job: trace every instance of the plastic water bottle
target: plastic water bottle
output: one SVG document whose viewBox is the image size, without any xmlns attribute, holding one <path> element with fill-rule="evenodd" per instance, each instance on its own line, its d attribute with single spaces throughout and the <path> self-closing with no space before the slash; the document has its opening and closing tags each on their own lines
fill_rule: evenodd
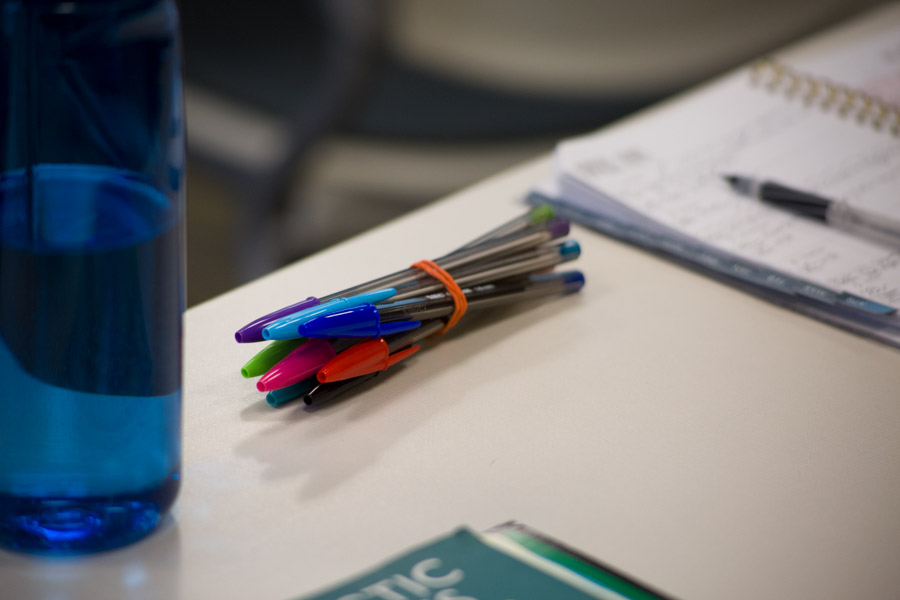
<svg viewBox="0 0 900 600">
<path fill-rule="evenodd" d="M 155 529 L 169 509 L 179 488 L 181 396 L 181 319 L 184 308 L 184 134 L 177 10 L 173 0 L 0 0 L 0 294 L 0 547 L 50 554 L 92 552 L 131 543 Z"/>
</svg>

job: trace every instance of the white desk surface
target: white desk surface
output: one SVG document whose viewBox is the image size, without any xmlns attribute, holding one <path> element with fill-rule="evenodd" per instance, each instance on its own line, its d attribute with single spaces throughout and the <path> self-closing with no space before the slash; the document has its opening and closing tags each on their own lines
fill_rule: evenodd
<svg viewBox="0 0 900 600">
<path fill-rule="evenodd" d="M 693 600 L 899 598 L 900 582 L 900 352 L 771 305 L 577 226 L 571 235 L 583 245 L 582 257 L 570 266 L 584 270 L 588 282 L 582 293 L 529 308 L 471 316 L 470 322 L 363 393 L 314 412 L 296 404 L 273 410 L 238 369 L 260 346 L 235 344 L 233 330 L 263 313 L 312 294 L 321 295 L 440 254 L 524 210 L 519 197 L 549 172 L 549 161 L 541 160 L 504 174 L 197 307 L 186 313 L 183 487 L 171 518 L 159 532 L 134 546 L 97 556 L 52 561 L 0 552 L 0 597 L 7 599 L 286 599 L 316 590 L 463 523 L 479 529 L 517 518 L 677 597 Z"/>
</svg>

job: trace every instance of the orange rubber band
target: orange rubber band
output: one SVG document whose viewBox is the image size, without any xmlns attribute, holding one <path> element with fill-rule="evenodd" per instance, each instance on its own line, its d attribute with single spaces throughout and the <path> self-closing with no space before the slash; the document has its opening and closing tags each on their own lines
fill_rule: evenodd
<svg viewBox="0 0 900 600">
<path fill-rule="evenodd" d="M 454 311 L 451 315 L 447 323 L 436 335 L 443 334 L 450 330 L 460 320 L 467 310 L 467 300 L 462 290 L 449 273 L 443 269 L 431 260 L 422 260 L 410 266 L 420 269 L 443 284 L 454 300 Z"/>
</svg>

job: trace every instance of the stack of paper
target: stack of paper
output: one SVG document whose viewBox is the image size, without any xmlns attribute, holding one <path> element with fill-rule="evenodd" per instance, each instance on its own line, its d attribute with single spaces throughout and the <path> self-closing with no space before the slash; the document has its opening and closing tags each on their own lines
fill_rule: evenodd
<svg viewBox="0 0 900 600">
<path fill-rule="evenodd" d="M 875 242 L 736 194 L 721 176 L 729 172 L 751 175 L 842 200 L 888 218 L 900 219 L 900 141 L 895 130 L 900 111 L 900 43 L 900 7 L 893 5 L 835 32 L 820 37 L 777 56 L 778 64 L 789 64 L 792 72 L 807 74 L 793 82 L 762 78 L 749 66 L 598 133 L 562 142 L 555 152 L 555 177 L 533 193 L 534 200 L 550 201 L 558 211 L 588 226 L 651 250 L 771 300 L 848 329 L 900 347 L 900 249 Z M 892 106 L 886 114 L 875 114 L 864 105 L 873 96 Z M 858 92 L 833 99 L 832 81 Z"/>
</svg>

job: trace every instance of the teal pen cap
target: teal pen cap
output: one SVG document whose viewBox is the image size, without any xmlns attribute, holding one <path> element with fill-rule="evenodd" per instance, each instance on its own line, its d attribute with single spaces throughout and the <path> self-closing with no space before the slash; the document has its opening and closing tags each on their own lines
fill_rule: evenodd
<svg viewBox="0 0 900 600">
<path fill-rule="evenodd" d="M 263 337 L 268 340 L 280 340 L 297 338 L 302 336 L 299 332 L 299 326 L 315 318 L 367 303 L 376 304 L 394 296 L 397 292 L 393 287 L 361 293 L 353 296 L 335 299 L 323 304 L 303 310 L 277 320 L 264 328 L 262 332 Z"/>
<path fill-rule="evenodd" d="M 303 396 L 319 383 L 315 376 L 313 376 L 286 387 L 272 390 L 266 394 L 266 401 L 271 406 L 276 407 Z"/>
<path fill-rule="evenodd" d="M 559 251 L 562 258 L 562 262 L 566 262 L 577 259 L 580 255 L 581 249 L 577 241 L 573 240 L 566 240 L 560 247 Z"/>
</svg>

